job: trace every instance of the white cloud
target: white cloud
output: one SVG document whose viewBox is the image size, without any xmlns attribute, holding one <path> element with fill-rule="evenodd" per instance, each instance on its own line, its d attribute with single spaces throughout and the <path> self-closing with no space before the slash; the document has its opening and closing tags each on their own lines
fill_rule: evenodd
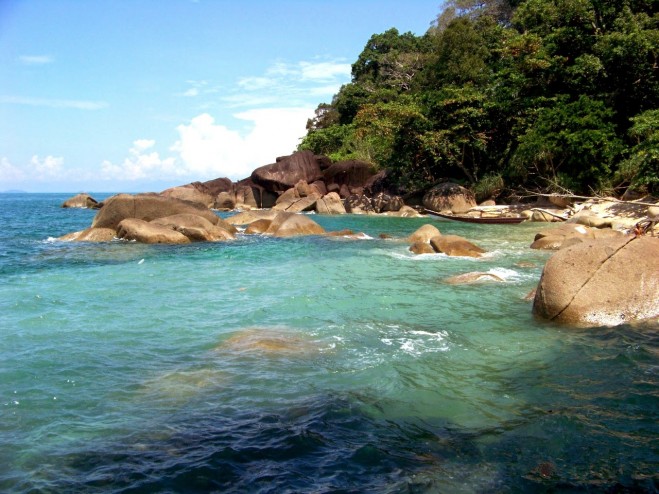
<svg viewBox="0 0 659 494">
<path fill-rule="evenodd" d="M 183 96 L 188 97 L 195 97 L 199 95 L 199 89 L 195 88 L 191 88 L 189 89 L 183 93 Z"/>
<path fill-rule="evenodd" d="M 18 57 L 19 62 L 26 65 L 42 65 L 49 64 L 54 62 L 54 58 L 48 55 L 23 55 Z"/>
<path fill-rule="evenodd" d="M 102 163 L 101 168 L 101 178 L 105 180 L 133 181 L 144 179 L 151 179 L 156 180 L 162 178 L 173 177 L 181 175 L 184 171 L 176 167 L 176 158 L 170 157 L 164 159 L 160 157 L 159 153 L 155 151 L 149 151 L 156 145 L 154 140 L 141 139 L 135 141 L 129 151 L 129 156 L 120 164 L 116 165 L 107 160 Z"/>
<path fill-rule="evenodd" d="M 76 100 L 60 99 L 36 98 L 31 97 L 11 96 L 3 95 L 5 96 L 0 96 L 0 103 L 33 106 L 46 107 L 62 109 L 97 110 L 103 109 L 109 106 L 107 102 L 101 101 Z"/>
<path fill-rule="evenodd" d="M 31 158 L 30 165 L 36 173 L 36 179 L 41 181 L 60 177 L 64 161 L 62 157 L 47 156 L 41 160 L 36 154 Z"/>
<path fill-rule="evenodd" d="M 188 175 L 196 176 L 195 181 L 226 176 L 234 180 L 245 178 L 257 167 L 273 162 L 277 156 L 290 154 L 294 151 L 301 137 L 305 134 L 306 121 L 313 115 L 313 108 L 269 108 L 250 110 L 233 115 L 237 118 L 251 123 L 251 128 L 247 134 L 243 135 L 236 131 L 215 123 L 215 119 L 206 112 L 192 119 L 189 125 L 178 125 L 179 139 L 171 149 L 179 154 Z"/>
<path fill-rule="evenodd" d="M 25 179 L 25 175 L 24 171 L 20 168 L 14 165 L 10 162 L 8 158 L 2 157 L 0 160 L 0 183 L 7 184 L 14 184 L 19 182 Z"/>
<path fill-rule="evenodd" d="M 351 65 L 346 63 L 328 62 L 319 62 L 315 63 L 311 62 L 300 62 L 299 65 L 303 81 L 304 80 L 323 81 L 331 81 L 337 78 L 343 78 L 350 77 L 351 73 Z"/>
<path fill-rule="evenodd" d="M 231 93 L 223 95 L 221 101 L 230 107 L 237 107 L 247 108 L 267 105 L 275 107 L 299 107 L 311 105 L 316 106 L 319 102 L 316 98 L 321 97 L 325 98 L 333 95 L 340 89 L 341 85 L 350 81 L 351 65 L 343 62 L 334 60 L 326 61 L 302 61 L 294 63 L 289 63 L 279 60 L 266 69 L 264 75 L 258 76 L 247 76 L 238 80 L 236 85 L 238 89 Z"/>
</svg>

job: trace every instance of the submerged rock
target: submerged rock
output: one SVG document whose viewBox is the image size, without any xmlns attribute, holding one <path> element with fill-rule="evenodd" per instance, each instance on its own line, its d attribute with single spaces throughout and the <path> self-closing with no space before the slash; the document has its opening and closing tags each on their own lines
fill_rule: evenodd
<svg viewBox="0 0 659 494">
<path fill-rule="evenodd" d="M 450 284 L 470 284 L 486 282 L 503 282 L 504 279 L 492 273 L 484 272 L 470 272 L 462 274 L 453 276 L 445 279 L 445 283 Z"/>
<path fill-rule="evenodd" d="M 253 353 L 271 356 L 289 356 L 294 355 L 303 356 L 312 354 L 320 351 L 317 343 L 295 331 L 279 328 L 247 328 L 234 334 L 220 344 L 215 350 L 219 352 L 227 351 L 232 354 L 241 353 Z"/>
<path fill-rule="evenodd" d="M 116 237 L 116 232 L 114 229 L 106 228 L 89 228 L 84 230 L 67 234 L 59 238 L 59 240 L 64 241 L 89 242 L 108 242 L 114 240 Z"/>
</svg>

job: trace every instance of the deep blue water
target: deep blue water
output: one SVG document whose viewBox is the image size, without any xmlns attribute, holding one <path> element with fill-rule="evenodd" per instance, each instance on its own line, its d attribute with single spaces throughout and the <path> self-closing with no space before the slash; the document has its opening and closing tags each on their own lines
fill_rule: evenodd
<svg viewBox="0 0 659 494">
<path fill-rule="evenodd" d="M 539 225 L 493 226 L 461 224 L 439 220 L 356 216 L 312 217 L 328 230 L 353 229 L 370 237 L 363 240 L 317 237 L 286 239 L 241 236 L 234 242 L 177 246 L 151 246 L 117 241 L 103 244 L 63 243 L 54 238 L 90 226 L 95 211 L 60 209 L 60 202 L 74 194 L 0 194 L 0 491 L 13 493 L 108 492 L 305 492 L 462 493 L 519 492 L 657 492 L 659 488 L 659 350 L 656 323 L 582 330 L 536 321 L 524 296 L 536 285 L 548 253 L 528 249 Z M 434 223 L 442 232 L 462 235 L 489 251 L 484 260 L 411 255 L 402 239 L 425 223 Z M 455 286 L 443 282 L 448 276 L 471 271 L 493 272 L 504 279 L 503 283 Z"/>
</svg>

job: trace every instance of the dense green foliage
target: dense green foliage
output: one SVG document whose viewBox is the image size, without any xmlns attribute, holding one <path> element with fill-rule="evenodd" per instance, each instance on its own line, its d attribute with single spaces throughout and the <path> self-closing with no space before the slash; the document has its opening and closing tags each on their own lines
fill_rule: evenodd
<svg viewBox="0 0 659 494">
<path fill-rule="evenodd" d="M 500 194 L 505 189 L 528 188 L 579 193 L 623 193 L 628 187 L 658 194 L 659 190 L 659 0 L 449 0 L 431 28 L 422 37 L 392 29 L 372 36 L 352 67 L 352 82 L 343 86 L 330 103 L 320 104 L 300 146 L 335 159 L 363 159 L 388 170 L 401 189 L 423 188 L 445 178 L 470 184 L 481 197 Z"/>
</svg>

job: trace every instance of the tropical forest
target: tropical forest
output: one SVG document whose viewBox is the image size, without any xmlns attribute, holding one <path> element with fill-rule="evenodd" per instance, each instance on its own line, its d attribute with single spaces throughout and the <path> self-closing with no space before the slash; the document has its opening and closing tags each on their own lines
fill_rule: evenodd
<svg viewBox="0 0 659 494">
<path fill-rule="evenodd" d="M 422 37 L 393 28 L 371 37 L 352 66 L 351 82 L 342 86 L 329 103 L 319 104 L 299 147 L 337 160 L 354 159 L 366 161 L 387 174 L 385 179 L 403 195 L 450 179 L 473 190 L 478 200 L 519 197 L 526 192 L 617 196 L 659 193 L 659 1 L 648 0 L 448 0 Z"/>
</svg>

